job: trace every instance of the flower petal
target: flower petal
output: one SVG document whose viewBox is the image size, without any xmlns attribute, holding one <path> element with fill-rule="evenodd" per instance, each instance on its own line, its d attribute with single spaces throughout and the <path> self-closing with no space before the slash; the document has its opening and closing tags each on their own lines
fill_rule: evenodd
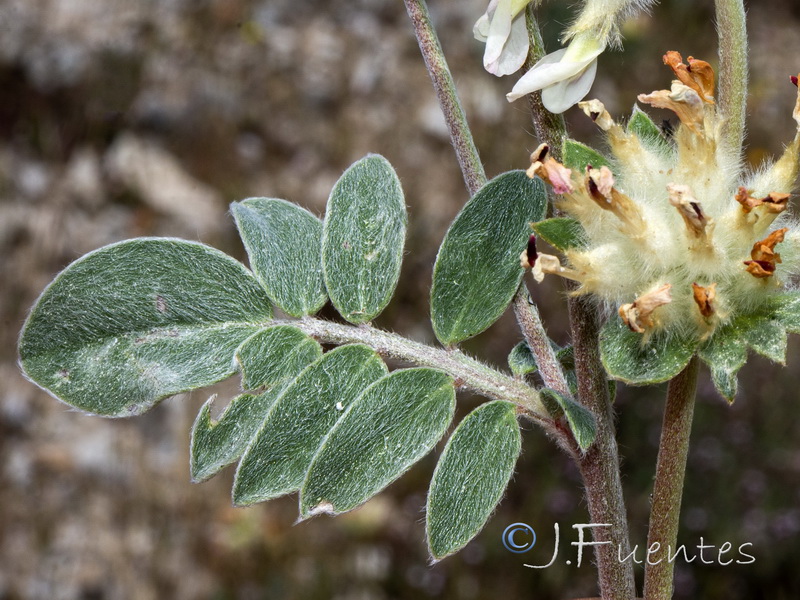
<svg viewBox="0 0 800 600">
<path fill-rule="evenodd" d="M 510 34 L 502 51 L 497 61 L 490 66 L 493 68 L 486 67 L 488 71 L 497 76 L 508 75 L 518 71 L 523 65 L 528 55 L 529 41 L 526 23 L 524 18 L 515 18 L 512 23 Z"/>
<path fill-rule="evenodd" d="M 588 94 L 593 84 L 596 75 L 597 67 L 597 59 L 593 59 L 580 73 L 568 79 L 546 88 L 542 92 L 542 102 L 545 108 L 549 111 L 557 114 L 562 113 L 581 100 Z"/>
<path fill-rule="evenodd" d="M 487 40 L 492 17 L 496 9 L 499 0 L 491 0 L 486 11 L 476 22 L 473 28 L 473 34 L 476 39 L 484 43 Z"/>
<path fill-rule="evenodd" d="M 508 101 L 514 101 L 527 94 L 537 91 L 571 77 L 580 72 L 586 66 L 581 63 L 565 63 L 560 61 L 567 49 L 562 49 L 544 57 L 517 81 L 512 90 L 507 96 Z"/>
<path fill-rule="evenodd" d="M 513 16 L 512 13 L 512 0 L 499 0 L 497 7 L 490 19 L 489 33 L 486 42 L 484 57 L 484 68 L 491 73 L 495 74 L 494 69 L 496 64 L 500 58 L 507 41 L 511 33 Z"/>
</svg>

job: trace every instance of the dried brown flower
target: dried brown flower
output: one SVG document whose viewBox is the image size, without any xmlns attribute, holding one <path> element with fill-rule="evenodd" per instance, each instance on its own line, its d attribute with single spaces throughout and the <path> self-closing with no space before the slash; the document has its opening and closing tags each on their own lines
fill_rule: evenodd
<svg viewBox="0 0 800 600">
<path fill-rule="evenodd" d="M 681 54 L 675 51 L 669 51 L 663 57 L 664 63 L 670 67 L 680 82 L 694 90 L 704 102 L 714 104 L 714 97 L 715 75 L 713 69 L 710 64 L 705 61 L 695 59 L 691 56 L 687 58 L 688 65 L 684 64 Z"/>
<path fill-rule="evenodd" d="M 764 278 L 772 276 L 776 270 L 776 265 L 782 262 L 780 255 L 774 251 L 775 246 L 784 240 L 784 236 L 788 228 L 783 228 L 774 231 L 764 239 L 755 243 L 751 251 L 751 260 L 743 262 L 747 266 L 746 270 L 755 277 L 760 278 Z"/>
<path fill-rule="evenodd" d="M 622 319 L 631 330 L 637 333 L 645 333 L 646 330 L 654 326 L 652 315 L 653 311 L 659 307 L 672 302 L 671 291 L 671 284 L 665 284 L 660 287 L 645 294 L 639 297 L 632 303 L 622 305 L 619 309 L 619 314 Z"/>
<path fill-rule="evenodd" d="M 716 288 L 717 284 L 713 283 L 706 287 L 701 286 L 696 283 L 692 283 L 693 293 L 693 298 L 699 309 L 702 316 L 708 318 L 712 316 L 716 311 L 714 303 L 716 298 Z"/>
<path fill-rule="evenodd" d="M 551 157 L 549 151 L 549 144 L 542 144 L 530 155 L 531 165 L 525 173 L 531 178 L 538 176 L 547 183 L 552 186 L 554 193 L 562 195 L 574 192 L 574 188 L 571 181 L 572 171 Z"/>
</svg>

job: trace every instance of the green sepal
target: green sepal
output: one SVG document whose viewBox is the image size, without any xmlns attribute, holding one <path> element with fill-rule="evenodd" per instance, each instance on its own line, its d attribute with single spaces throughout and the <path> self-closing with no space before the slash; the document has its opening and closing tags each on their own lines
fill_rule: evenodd
<svg viewBox="0 0 800 600">
<path fill-rule="evenodd" d="M 407 216 L 403 193 L 399 180 L 391 164 L 381 155 L 369 155 L 350 166 L 336 183 L 329 198 L 323 228 L 322 251 L 322 265 L 325 283 L 332 303 L 342 316 L 351 323 L 358 324 L 370 321 L 385 308 L 394 292 L 399 278 L 405 240 Z"/>
<path fill-rule="evenodd" d="M 612 316 L 600 331 L 600 349 L 602 362 L 610 376 L 625 383 L 633 385 L 643 385 L 663 382 L 672 378 L 682 371 L 693 355 L 697 347 L 697 343 L 695 339 L 661 331 L 656 331 L 647 338 L 643 335 L 632 331 L 617 316 Z"/>
<path fill-rule="evenodd" d="M 532 227 L 538 237 L 542 239 L 555 248 L 563 252 L 575 248 L 584 248 L 588 244 L 588 240 L 586 232 L 582 225 L 575 219 L 563 217 L 559 217 L 544 220 L 533 224 Z"/>
<path fill-rule="evenodd" d="M 636 105 L 634 105 L 634 109 L 627 125 L 627 131 L 636 135 L 642 142 L 646 146 L 654 147 L 662 150 L 671 149 L 670 142 L 666 139 L 661 130 L 649 116 Z"/>
<path fill-rule="evenodd" d="M 524 171 L 512 171 L 497 176 L 480 189 L 467 203 L 451 225 L 440 247 L 434 268 L 431 295 L 431 318 L 436 336 L 445 346 L 457 343 L 480 333 L 494 323 L 506 309 L 514 296 L 524 273 L 519 258 L 522 251 L 526 248 L 530 233 L 529 223 L 543 219 L 547 205 L 547 198 L 542 180 L 528 178 Z"/>
<path fill-rule="evenodd" d="M 337 514 L 354 509 L 385 488 L 429 452 L 445 432 L 452 419 L 455 406 L 455 392 L 452 377 L 440 371 L 428 368 L 413 368 L 394 371 L 365 390 L 330 431 L 313 459 L 300 493 L 300 514 L 302 520 L 321 513 Z"/>
<path fill-rule="evenodd" d="M 549 388 L 543 388 L 539 390 L 544 405 L 554 418 L 565 416 L 575 439 L 581 449 L 585 452 L 595 440 L 596 434 L 596 420 L 591 412 L 573 399 L 565 396 Z"/>
<path fill-rule="evenodd" d="M 568 168 L 577 170 L 580 174 L 586 170 L 587 165 L 597 168 L 604 166 L 611 167 L 611 162 L 600 154 L 600 153 L 588 146 L 572 139 L 566 138 L 563 144 L 563 164 Z"/>
<path fill-rule="evenodd" d="M 143 238 L 116 243 L 91 252 L 65 268 L 43 292 L 24 325 L 19 344 L 20 362 L 29 378 L 70 405 L 90 413 L 119 417 L 140 414 L 168 396 L 213 384 L 237 372 L 233 356 L 240 344 L 272 318 L 271 303 L 258 281 L 241 263 L 206 245 L 169 238 Z"/>
<path fill-rule="evenodd" d="M 795 326 L 792 320 L 795 314 L 795 298 L 788 294 L 774 299 L 772 305 L 765 310 L 736 317 L 729 322 L 719 327 L 699 351 L 700 356 L 710 369 L 713 381 L 719 393 L 729 402 L 733 402 L 737 389 L 736 372 L 746 363 L 748 347 L 769 359 L 780 364 L 785 364 L 787 341 L 787 329 Z"/>
<path fill-rule="evenodd" d="M 431 556 L 437 561 L 460 550 L 479 533 L 500 501 L 511 477 L 521 449 L 521 436 L 514 405 L 504 401 L 493 401 L 480 406 L 467 415 L 453 432 L 439 460 L 431 482 L 426 511 L 426 535 Z"/>
<path fill-rule="evenodd" d="M 321 251 L 322 221 L 306 210 L 285 200 L 271 198 L 252 198 L 231 204 L 231 210 L 249 257 L 251 268 L 262 284 L 273 302 L 289 315 L 299 317 L 315 313 L 325 304 L 327 297 L 323 282 L 321 268 Z"/>
</svg>

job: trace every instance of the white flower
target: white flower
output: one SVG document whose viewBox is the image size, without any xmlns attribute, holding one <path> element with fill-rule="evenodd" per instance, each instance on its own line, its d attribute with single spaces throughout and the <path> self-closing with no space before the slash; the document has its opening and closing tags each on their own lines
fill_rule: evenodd
<svg viewBox="0 0 800 600">
<path fill-rule="evenodd" d="M 528 54 L 529 42 L 524 9 L 531 0 L 491 0 L 486 12 L 476 23 L 473 30 L 475 38 L 486 43 L 484 58 L 484 66 L 487 71 L 497 76 L 512 74 L 521 68 Z"/>
<path fill-rule="evenodd" d="M 597 67 L 597 58 L 605 48 L 605 43 L 590 32 L 574 36 L 568 47 L 547 55 L 534 65 L 517 83 L 507 97 L 510 102 L 536 91 L 542 90 L 542 99 L 544 107 L 552 113 L 562 113 L 587 95 L 593 83 Z"/>
</svg>

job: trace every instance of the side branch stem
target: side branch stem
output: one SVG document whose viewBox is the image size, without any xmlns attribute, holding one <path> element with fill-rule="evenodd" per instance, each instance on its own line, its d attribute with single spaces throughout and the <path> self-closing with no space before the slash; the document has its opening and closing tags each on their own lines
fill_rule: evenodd
<svg viewBox="0 0 800 600">
<path fill-rule="evenodd" d="M 657 542 L 660 553 L 654 554 L 653 559 L 646 564 L 645 572 L 644 595 L 645 600 L 668 600 L 672 597 L 674 561 L 669 560 L 669 553 L 676 550 L 681 504 L 691 428 L 694 409 L 699 362 L 696 355 L 683 371 L 670 381 L 667 391 L 666 404 L 656 470 L 647 546 L 651 549 Z"/>
<path fill-rule="evenodd" d="M 489 398 L 509 401 L 521 407 L 529 417 L 550 431 L 552 423 L 537 391 L 524 383 L 496 370 L 457 350 L 446 350 L 437 348 L 368 326 L 350 326 L 314 318 L 307 317 L 300 320 L 271 321 L 270 325 L 290 325 L 298 328 L 322 343 L 338 344 L 359 343 L 367 345 L 383 356 L 420 366 L 438 368 L 450 374 L 456 379 L 459 389 L 468 390 Z"/>
<path fill-rule="evenodd" d="M 545 385 L 565 396 L 572 396 L 569 388 L 563 369 L 558 361 L 555 352 L 545 331 L 536 305 L 531 303 L 528 290 L 523 281 L 514 300 L 514 309 L 520 329 L 523 333 L 527 344 L 535 358 L 540 374 Z"/>
<path fill-rule="evenodd" d="M 446 120 L 452 142 L 469 194 L 474 195 L 486 182 L 486 175 L 470 130 L 465 113 L 458 96 L 454 80 L 448 66 L 435 30 L 432 24 L 425 0 L 404 0 L 408 14 L 412 22 L 415 34 L 428 71 L 432 80 L 440 106 Z"/>
<path fill-rule="evenodd" d="M 721 113 L 725 121 L 722 137 L 733 151 L 739 152 L 744 140 L 748 76 L 746 16 L 743 0 L 715 0 L 716 17 L 718 33 L 719 59 L 719 97 L 718 102 Z"/>
</svg>

